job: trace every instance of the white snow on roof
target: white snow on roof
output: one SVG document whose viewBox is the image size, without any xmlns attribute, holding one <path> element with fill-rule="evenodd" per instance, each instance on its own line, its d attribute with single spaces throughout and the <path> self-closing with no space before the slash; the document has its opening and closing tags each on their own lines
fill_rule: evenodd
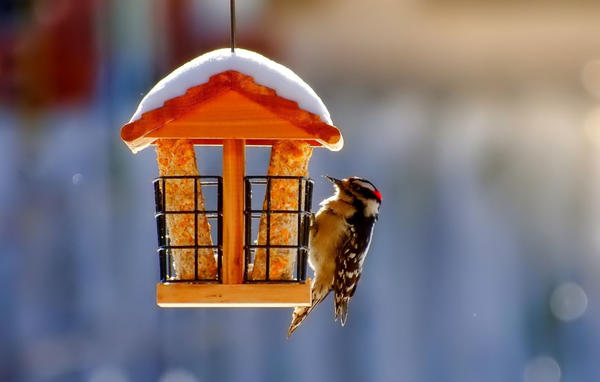
<svg viewBox="0 0 600 382">
<path fill-rule="evenodd" d="M 323 122 L 333 125 L 329 112 L 317 94 L 304 81 L 288 68 L 254 52 L 237 48 L 233 53 L 227 48 L 213 51 L 200 56 L 188 62 L 175 70 L 156 84 L 141 101 L 136 111 L 129 122 L 140 119 L 142 114 L 160 107 L 169 99 L 183 95 L 189 88 L 206 83 L 211 76 L 229 70 L 234 70 L 253 77 L 256 83 L 273 89 L 281 97 L 297 102 L 300 108 L 319 116 Z"/>
</svg>

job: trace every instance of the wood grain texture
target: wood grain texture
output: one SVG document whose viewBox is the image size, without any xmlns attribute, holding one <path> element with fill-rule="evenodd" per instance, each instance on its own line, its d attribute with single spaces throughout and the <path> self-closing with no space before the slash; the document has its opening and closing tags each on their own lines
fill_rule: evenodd
<svg viewBox="0 0 600 382">
<path fill-rule="evenodd" d="M 179 307 L 183 308 L 206 307 L 269 307 L 286 307 L 309 306 L 311 302 L 310 279 L 304 283 L 282 284 L 213 284 L 191 283 L 157 283 L 157 304 L 161 307 Z"/>
<path fill-rule="evenodd" d="M 243 272 L 244 232 L 244 185 L 245 163 L 245 143 L 243 139 L 225 140 L 223 147 L 223 263 L 223 283 L 228 284 L 241 284 L 243 281 Z"/>
</svg>

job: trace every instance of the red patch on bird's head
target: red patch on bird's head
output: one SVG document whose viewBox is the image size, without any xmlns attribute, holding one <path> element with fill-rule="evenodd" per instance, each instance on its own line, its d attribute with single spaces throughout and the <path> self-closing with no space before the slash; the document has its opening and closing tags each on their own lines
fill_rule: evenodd
<svg viewBox="0 0 600 382">
<path fill-rule="evenodd" d="M 380 203 L 382 202 L 382 196 L 380 192 L 376 189 L 373 192 L 374 194 L 377 198 Z"/>
</svg>

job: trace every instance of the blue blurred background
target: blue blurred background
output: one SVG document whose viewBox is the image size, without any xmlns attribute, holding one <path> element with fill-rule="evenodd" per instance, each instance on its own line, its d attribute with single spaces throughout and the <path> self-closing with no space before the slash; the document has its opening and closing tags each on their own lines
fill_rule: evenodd
<svg viewBox="0 0 600 382">
<path fill-rule="evenodd" d="M 333 191 L 320 175 L 368 177 L 382 190 L 384 202 L 361 283 L 350 306 L 349 321 L 343 329 L 334 323 L 331 299 L 320 306 L 290 340 L 284 340 L 292 310 L 163 310 L 154 305 L 158 266 L 151 180 L 158 174 L 152 149 L 133 156 L 119 138 L 119 128 L 130 118 L 142 97 L 160 78 L 193 57 L 229 44 L 227 0 L 3 0 L 0 4 L 0 318 L 0 381 L 181 382 L 228 381 L 470 381 L 583 382 L 600 380 L 600 108 L 600 6 L 594 1 L 361 0 L 304 1 L 238 0 L 238 46 L 257 51 L 295 70 L 322 98 L 345 137 L 346 147 L 338 153 L 315 149 L 310 171 L 316 180 L 315 201 Z M 198 148 L 199 167 L 205 175 L 221 171 L 219 150 Z M 268 150 L 249 151 L 249 173 L 265 173 Z"/>
</svg>

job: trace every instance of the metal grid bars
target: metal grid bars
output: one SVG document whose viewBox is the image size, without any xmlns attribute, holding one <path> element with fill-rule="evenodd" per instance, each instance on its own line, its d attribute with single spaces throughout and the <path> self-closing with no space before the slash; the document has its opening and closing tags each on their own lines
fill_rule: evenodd
<svg viewBox="0 0 600 382">
<path fill-rule="evenodd" d="M 245 181 L 245 253 L 244 283 L 291 283 L 304 282 L 306 278 L 306 269 L 308 254 L 309 226 L 310 228 L 313 181 L 305 177 L 297 176 L 246 176 Z M 276 253 L 284 253 L 284 257 L 295 259 L 295 268 L 291 277 L 272 276 L 274 272 L 271 260 Z M 297 190 L 297 202 L 288 204 L 285 209 L 274 209 L 279 205 L 272 200 L 272 190 L 274 182 L 277 186 L 291 190 Z M 256 267 L 256 260 L 258 251 L 264 251 L 264 277 L 257 278 L 255 268 L 251 277 L 249 273 L 252 265 Z M 295 234 L 283 243 L 276 240 L 273 231 L 285 229 Z M 254 225 L 252 220 L 258 220 L 259 224 Z"/>
<path fill-rule="evenodd" d="M 156 178 L 153 182 L 155 197 L 155 217 L 157 225 L 159 262 L 160 266 L 160 282 L 222 282 L 222 211 L 223 207 L 222 188 L 222 178 L 217 176 L 164 176 Z M 193 242 L 182 243 L 186 245 L 171 245 L 167 223 L 168 215 L 178 215 L 183 219 L 179 222 L 194 226 L 193 237 Z M 189 184 L 189 192 L 193 183 L 193 208 L 184 210 L 174 209 L 168 209 L 174 202 L 168 200 L 168 187 L 172 186 L 181 188 L 183 184 Z M 199 251 L 206 251 L 210 250 L 216 258 L 217 266 L 216 277 L 208 279 L 199 277 L 198 263 Z M 212 231 L 215 225 L 211 224 L 212 245 L 199 245 L 198 234 L 198 221 L 200 216 L 204 216 L 209 222 L 216 220 L 216 236 Z M 176 274 L 174 266 L 174 254 L 191 253 L 193 250 L 193 273 L 189 272 L 184 276 Z M 199 210 L 198 192 L 201 186 L 207 209 Z"/>
</svg>

